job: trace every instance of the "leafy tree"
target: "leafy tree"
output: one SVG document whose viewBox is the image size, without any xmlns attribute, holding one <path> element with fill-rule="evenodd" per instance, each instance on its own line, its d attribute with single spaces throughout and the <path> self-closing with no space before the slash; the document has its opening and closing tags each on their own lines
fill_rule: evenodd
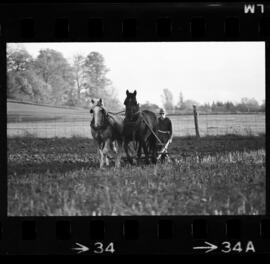
<svg viewBox="0 0 270 264">
<path fill-rule="evenodd" d="M 199 103 L 193 100 L 187 99 L 189 100 L 185 100 L 184 102 L 183 109 L 185 109 L 185 111 L 189 111 L 193 110 L 193 105 L 199 106 Z"/>
<path fill-rule="evenodd" d="M 216 110 L 216 103 L 214 102 L 212 102 L 211 109 L 212 112 L 215 112 Z"/>
<path fill-rule="evenodd" d="M 103 98 L 105 104 L 110 111 L 117 111 L 122 108 L 117 96 L 115 89 L 111 84 L 111 82 L 106 76 L 108 69 L 105 64 L 103 56 L 99 53 L 95 52 L 91 52 L 86 58 L 80 55 L 74 56 L 72 66 L 67 61 L 60 52 L 50 49 L 40 50 L 36 59 L 32 58 L 24 48 L 16 49 L 8 47 L 7 52 L 7 83 L 8 87 L 7 92 L 9 98 L 60 105 L 78 105 L 84 107 L 89 107 L 89 102 L 91 98 Z"/>
<path fill-rule="evenodd" d="M 106 77 L 107 72 L 109 71 L 104 62 L 104 58 L 100 53 L 96 52 L 92 52 L 86 57 L 84 65 L 85 67 L 85 72 L 86 84 L 85 86 L 87 90 L 88 96 L 103 97 L 106 86 L 110 85 L 111 81 Z"/>
<path fill-rule="evenodd" d="M 8 84 L 7 82 L 8 90 L 8 95 L 7 93 L 8 98 L 12 98 L 22 100 L 28 100 L 39 103 L 42 102 L 46 102 L 46 94 L 44 93 L 45 89 L 45 83 L 36 75 L 34 71 L 26 70 L 28 71 L 18 72 L 9 72 L 8 75 Z"/>
<path fill-rule="evenodd" d="M 84 64 L 85 62 L 85 58 L 81 55 L 75 55 L 73 58 L 73 68 L 74 74 L 75 88 L 77 92 L 76 95 L 78 103 L 82 102 L 81 101 L 81 93 L 85 86 L 85 68 Z"/>
<path fill-rule="evenodd" d="M 13 49 L 8 47 L 7 52 L 7 94 L 8 98 L 23 99 L 21 98 L 27 99 L 31 98 L 33 94 L 32 87 L 31 83 L 28 78 L 31 74 L 31 64 L 33 60 L 31 56 L 26 50 L 22 49 Z"/>
<path fill-rule="evenodd" d="M 200 112 L 204 112 L 207 113 L 211 112 L 211 107 L 209 103 L 204 103 L 204 104 L 198 107 L 198 109 Z"/>
<path fill-rule="evenodd" d="M 54 51 L 56 50 L 47 49 L 45 50 L 40 50 L 39 54 L 35 62 L 35 70 L 38 76 L 44 81 L 45 85 L 45 89 L 49 99 L 48 99 L 50 103 L 61 104 L 65 102 L 65 98 L 64 94 L 68 93 L 69 90 L 74 88 L 73 84 L 74 82 L 74 78 L 72 68 L 67 61 L 60 52 Z"/>
<path fill-rule="evenodd" d="M 148 110 L 152 111 L 156 113 L 159 113 L 157 112 L 161 109 L 160 108 L 158 105 L 150 103 L 151 102 L 147 101 L 145 103 L 140 105 L 141 110 Z"/>
<path fill-rule="evenodd" d="M 260 106 L 259 111 L 261 112 L 265 112 L 265 100 L 263 100 L 262 104 Z"/>
<path fill-rule="evenodd" d="M 74 89 L 69 89 L 71 90 L 67 90 L 63 95 L 63 100 L 65 101 L 65 105 L 70 106 L 74 106 L 78 105 L 82 107 L 84 106 L 80 104 L 77 99 L 77 91 Z"/>
<path fill-rule="evenodd" d="M 224 112 L 225 110 L 225 108 L 223 102 L 219 101 L 218 102 L 217 100 L 216 105 L 215 111 L 220 112 Z"/>
<path fill-rule="evenodd" d="M 243 98 L 242 98 L 240 103 L 236 107 L 238 111 L 243 112 L 254 112 L 258 111 L 260 107 L 259 106 L 258 102 L 253 98 L 249 98 L 245 97 Z"/>
<path fill-rule="evenodd" d="M 9 98 L 20 99 L 27 99 L 31 98 L 32 94 L 32 88 L 27 79 L 25 73 L 16 73 L 10 74 L 9 72 L 8 77 L 8 91 L 7 95 Z"/>
<path fill-rule="evenodd" d="M 23 49 L 16 50 L 9 48 L 7 50 L 7 72 L 21 72 L 29 69 L 33 60 L 32 56 L 25 50 Z"/>
<path fill-rule="evenodd" d="M 177 104 L 177 107 L 180 109 L 182 109 L 184 104 L 184 99 L 183 94 L 181 91 L 179 95 L 179 100 Z"/>
<path fill-rule="evenodd" d="M 115 90 L 110 79 L 105 75 L 108 73 L 109 69 L 106 67 L 105 62 L 103 55 L 97 52 L 91 52 L 86 58 L 84 64 L 84 81 L 85 97 L 89 102 L 89 98 L 102 98 L 106 107 L 112 111 L 117 111 L 121 109 L 121 105 L 117 98 Z"/>
<path fill-rule="evenodd" d="M 229 101 L 228 101 L 224 104 L 224 108 L 226 109 L 223 109 L 227 112 L 235 112 L 235 107 L 233 103 Z"/>
<path fill-rule="evenodd" d="M 103 97 L 104 101 L 105 104 L 108 109 L 113 112 L 114 111 L 119 111 L 124 109 L 123 102 L 122 105 L 120 101 L 119 101 L 117 93 L 115 89 L 112 85 L 110 85 L 105 89 Z"/>
</svg>

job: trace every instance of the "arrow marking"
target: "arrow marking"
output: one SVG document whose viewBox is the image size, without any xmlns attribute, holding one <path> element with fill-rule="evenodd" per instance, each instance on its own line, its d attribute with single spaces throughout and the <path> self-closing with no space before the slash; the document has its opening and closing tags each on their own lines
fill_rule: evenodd
<svg viewBox="0 0 270 264">
<path fill-rule="evenodd" d="M 83 252 L 89 251 L 89 248 L 81 244 L 77 243 L 75 244 L 80 247 L 75 248 L 71 248 L 74 250 L 77 250 L 78 252 L 77 253 L 79 254 Z"/>
<path fill-rule="evenodd" d="M 218 248 L 217 246 L 205 241 L 204 243 L 208 245 L 209 246 L 205 246 L 193 247 L 193 249 L 209 249 L 204 253 L 206 253 L 210 252 Z"/>
</svg>

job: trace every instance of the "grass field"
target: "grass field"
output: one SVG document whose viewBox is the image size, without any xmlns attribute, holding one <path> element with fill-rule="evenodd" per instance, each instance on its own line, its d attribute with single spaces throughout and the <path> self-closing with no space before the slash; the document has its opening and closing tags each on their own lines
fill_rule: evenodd
<svg viewBox="0 0 270 264">
<path fill-rule="evenodd" d="M 7 122 L 31 122 L 46 121 L 61 120 L 70 119 L 70 117 L 78 118 L 79 117 L 84 118 L 89 117 L 89 110 L 85 109 L 63 107 L 65 108 L 58 107 L 38 105 L 24 103 L 16 102 L 11 102 L 7 101 Z"/>
<path fill-rule="evenodd" d="M 193 137 L 176 137 L 168 150 L 175 161 L 166 164 L 131 166 L 123 163 L 121 169 L 114 169 L 113 163 L 110 168 L 99 169 L 95 148 L 92 139 L 77 137 L 59 138 L 14 137 L 8 139 L 8 216 L 49 216 L 102 215 L 202 215 L 225 214 L 229 215 L 242 214 L 265 214 L 265 139 L 264 135 L 254 136 L 246 136 L 227 135 L 202 137 L 199 141 Z"/>
</svg>

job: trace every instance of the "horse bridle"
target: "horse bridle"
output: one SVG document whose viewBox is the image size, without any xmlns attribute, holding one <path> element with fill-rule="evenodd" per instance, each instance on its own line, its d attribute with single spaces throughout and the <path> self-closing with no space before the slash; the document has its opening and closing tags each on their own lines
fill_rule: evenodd
<svg viewBox="0 0 270 264">
<path fill-rule="evenodd" d="M 137 102 L 138 110 L 136 112 L 132 113 L 131 117 L 130 115 L 131 119 L 132 120 L 128 119 L 125 119 L 125 123 L 128 123 L 133 124 L 131 123 L 135 124 L 138 120 L 140 116 L 141 112 L 140 107 L 139 109 L 139 105 Z M 138 116 L 139 117 L 135 120 L 134 121 L 134 116 L 135 118 L 137 114 Z"/>
<path fill-rule="evenodd" d="M 100 130 L 104 129 L 108 127 L 109 123 L 108 119 L 109 115 L 105 109 L 102 106 L 98 105 L 94 106 L 96 107 L 100 107 L 103 114 L 102 117 L 102 121 L 100 126 L 95 126 L 94 123 L 94 115 L 93 117 L 90 124 L 91 128 L 93 128 L 95 130 Z M 93 109 L 90 109 L 90 113 L 93 113 Z"/>
</svg>

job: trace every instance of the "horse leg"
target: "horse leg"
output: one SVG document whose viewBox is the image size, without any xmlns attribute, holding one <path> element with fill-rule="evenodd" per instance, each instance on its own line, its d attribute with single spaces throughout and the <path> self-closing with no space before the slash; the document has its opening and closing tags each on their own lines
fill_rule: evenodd
<svg viewBox="0 0 270 264">
<path fill-rule="evenodd" d="M 125 141 L 124 146 L 125 152 L 128 160 L 130 164 L 133 164 L 132 158 L 130 157 L 128 149 L 129 148 L 128 145 L 128 141 Z"/>
<path fill-rule="evenodd" d="M 152 161 L 155 165 L 157 161 L 157 149 L 156 140 L 153 136 L 151 139 L 152 158 Z"/>
<path fill-rule="evenodd" d="M 108 155 L 105 155 L 105 161 L 107 166 L 109 166 L 109 160 Z"/>
<path fill-rule="evenodd" d="M 105 156 L 105 161 L 107 166 L 109 166 L 109 158 L 112 151 L 113 154 L 113 149 L 111 148 L 113 145 L 112 141 L 109 139 L 108 138 L 105 142 L 103 150 L 103 152 Z"/>
<path fill-rule="evenodd" d="M 147 145 L 145 141 L 142 141 L 142 145 L 145 155 L 145 160 L 146 164 L 147 164 L 151 163 L 149 161 L 149 157 L 148 152 Z"/>
<path fill-rule="evenodd" d="M 140 160 L 141 156 L 141 151 L 142 145 L 140 141 L 139 143 L 137 155 L 137 159 Z"/>
<path fill-rule="evenodd" d="M 104 162 L 104 157 L 103 150 L 101 149 L 99 149 L 100 159 L 100 168 L 103 168 Z"/>
<path fill-rule="evenodd" d="M 119 168 L 121 163 L 122 146 L 122 144 L 121 140 L 118 140 L 114 143 L 117 143 L 118 148 L 117 149 L 115 163 L 115 168 Z"/>
<path fill-rule="evenodd" d="M 111 146 L 110 146 L 114 154 L 115 153 L 116 154 L 117 153 L 116 142 L 117 141 L 111 141 Z"/>
</svg>

